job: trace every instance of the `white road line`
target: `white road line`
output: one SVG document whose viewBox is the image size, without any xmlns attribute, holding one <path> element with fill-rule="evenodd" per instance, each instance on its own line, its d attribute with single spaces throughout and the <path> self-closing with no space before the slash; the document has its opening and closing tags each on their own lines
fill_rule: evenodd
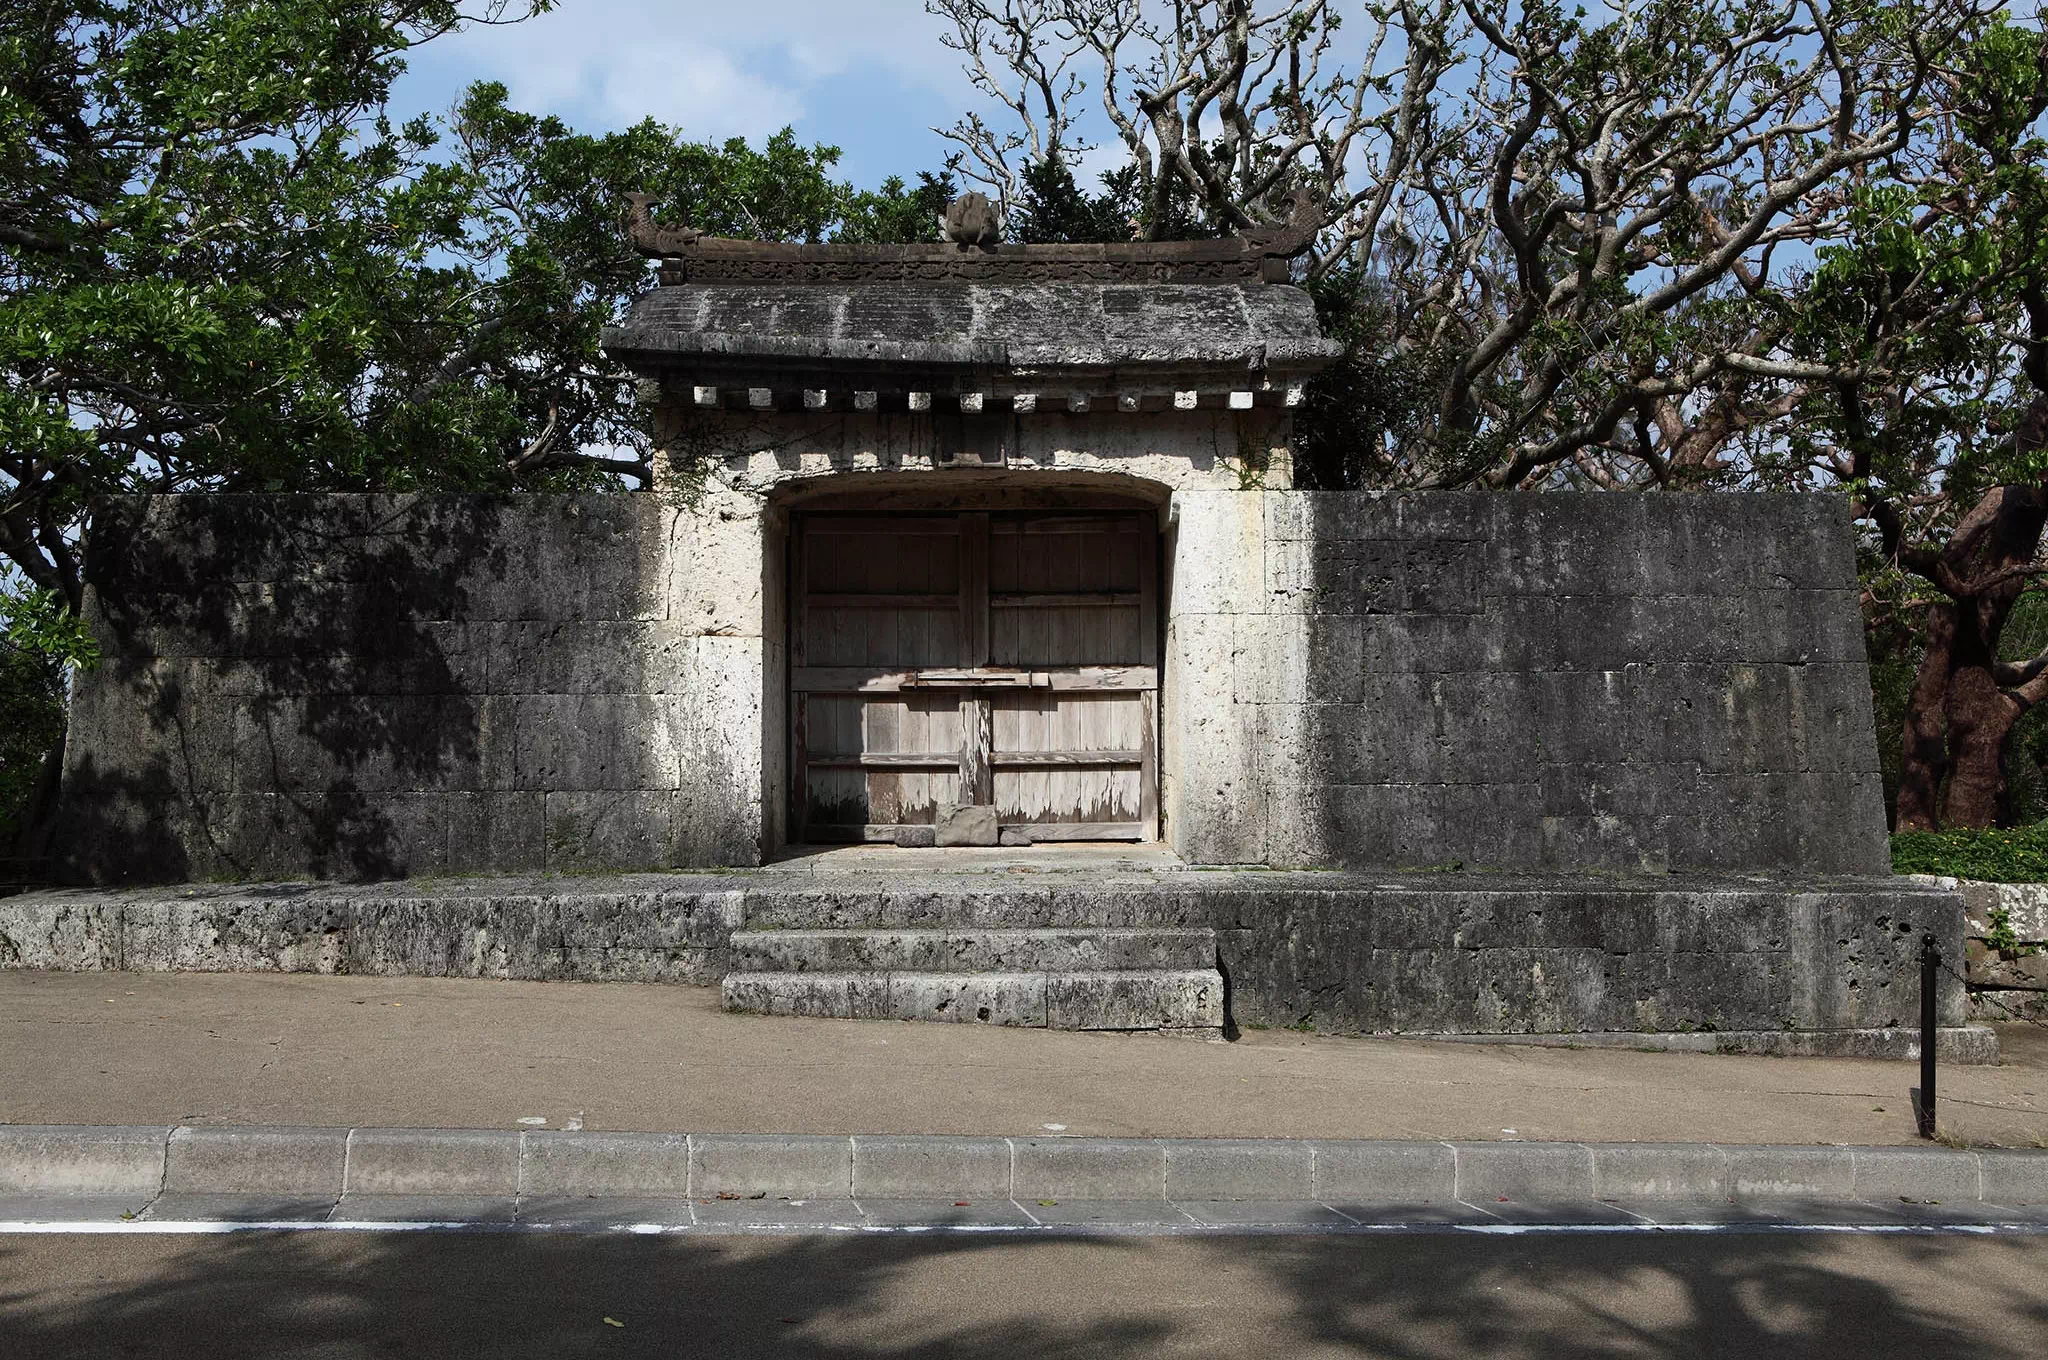
<svg viewBox="0 0 2048 1360">
<path fill-rule="evenodd" d="M 1850 1224 L 1830 1223 L 1372 1224 L 1227 1225 L 1134 1223 L 1050 1224 L 875 1224 L 870 1222 L 694 1225 L 635 1222 L 572 1225 L 470 1221 L 398 1222 L 289 1220 L 248 1222 L 87 1220 L 83 1221 L 0 1221 L 0 1237 L 51 1235 L 209 1236 L 261 1232 L 619 1234 L 658 1236 L 788 1235 L 819 1234 L 911 1235 L 922 1234 L 1067 1236 L 1104 1235 L 1131 1236 L 1241 1235 L 1276 1236 L 1439 1235 L 1776 1235 L 1799 1234 L 1889 1235 L 2048 1235 L 2048 1223 L 1936 1223 Z"/>
</svg>

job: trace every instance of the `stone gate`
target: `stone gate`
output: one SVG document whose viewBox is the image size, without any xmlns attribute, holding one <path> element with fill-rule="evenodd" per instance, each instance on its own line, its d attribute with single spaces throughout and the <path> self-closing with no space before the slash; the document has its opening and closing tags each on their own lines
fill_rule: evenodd
<svg viewBox="0 0 2048 1360">
<path fill-rule="evenodd" d="M 947 866 L 921 846 L 981 844 L 1050 857 L 1072 841 L 1156 847 L 1174 865 L 1351 872 L 1287 885 L 1309 897 L 1143 900 L 1126 928 L 1071 902 L 1046 921 L 1008 920 L 982 896 L 958 912 L 817 905 L 819 929 L 869 933 L 801 947 L 729 919 L 689 946 L 703 967 L 796 977 L 727 987 L 765 1007 L 893 1014 L 961 995 L 942 986 L 898 1007 L 858 980 L 887 973 L 1059 976 L 1014 940 L 961 944 L 947 967 L 897 965 L 876 932 L 1131 929 L 1213 932 L 1140 945 L 1058 944 L 1082 964 L 1123 953 L 1217 981 L 1188 1024 L 1215 1024 L 1230 959 L 1265 1017 L 1318 1012 L 1346 1027 L 1565 1033 L 1886 1032 L 1903 930 L 1962 930 L 1954 897 L 1891 882 L 1847 506 L 1824 496 L 1377 494 L 1294 490 L 1291 428 L 1306 385 L 1334 356 L 1305 293 L 1285 282 L 1284 241 L 1116 247 L 774 247 L 689 236 L 661 240 L 662 281 L 605 340 L 656 403 L 663 488 L 630 497 L 169 497 L 102 504 L 93 518 L 89 613 L 109 660 L 79 685 L 65 788 L 61 865 L 79 883 L 626 872 L 758 866 L 815 844 L 890 846 L 914 875 Z M 1823 1000 L 1853 972 L 1857 1007 Z M 1089 1012 L 1142 1022 L 1146 1001 Z"/>
</svg>

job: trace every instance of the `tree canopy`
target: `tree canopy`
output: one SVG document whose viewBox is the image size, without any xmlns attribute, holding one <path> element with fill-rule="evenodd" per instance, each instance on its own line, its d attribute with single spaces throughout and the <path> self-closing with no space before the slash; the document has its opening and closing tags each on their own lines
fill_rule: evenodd
<svg viewBox="0 0 2048 1360">
<path fill-rule="evenodd" d="M 1927 174 L 1946 135 L 1945 113 L 1966 52 L 2005 21 L 1997 0 L 1653 0 L 1619 9 L 1491 0 L 1401 0 L 1360 10 L 1322 0 L 1258 8 L 1243 0 L 930 0 L 988 105 L 951 128 L 964 173 L 1015 203 L 1028 201 L 1040 166 L 1087 153 L 1096 126 L 1123 155 L 1145 235 L 1174 235 L 1170 201 L 1189 195 L 1212 230 L 1282 219 L 1298 189 L 1320 198 L 1327 226 L 1302 271 L 1342 324 L 1377 351 L 1354 386 L 1324 386 L 1346 446 L 1313 470 L 1321 485 L 1486 486 L 1701 484 L 1724 473 L 1723 454 L 1758 424 L 1784 425 L 1778 384 L 1825 381 L 1852 363 L 1814 352 L 1796 301 L 1818 249 L 1851 237 L 1875 187 Z M 1355 418 L 1396 398 L 1372 429 Z"/>
<path fill-rule="evenodd" d="M 941 174 L 861 192 L 836 178 L 837 148 L 802 144 L 787 130 L 762 143 L 701 143 L 652 120 L 600 137 L 510 107 L 504 86 L 479 83 L 442 116 L 394 120 L 389 99 L 409 52 L 468 23 L 514 22 L 552 0 L 483 0 L 467 14 L 452 0 L 19 0 L 0 9 L 0 728 L 0 840 L 62 733 L 65 666 L 82 658 L 70 620 L 82 602 L 81 526 L 93 496 L 130 492 L 565 488 L 650 482 L 650 424 L 631 377 L 602 357 L 600 331 L 651 283 L 649 264 L 626 245 L 619 216 L 624 193 L 642 189 L 663 199 L 663 212 L 726 235 L 794 240 L 930 240 L 953 185 Z"/>
<path fill-rule="evenodd" d="M 478 84 L 446 116 L 394 122 L 388 99 L 407 52 L 466 23 L 515 21 L 549 0 L 498 0 L 467 16 L 451 0 L 27 0 L 0 13 L 0 555 L 35 586 L 78 603 L 77 525 L 91 495 L 125 491 L 555 487 L 649 478 L 647 425 L 630 377 L 602 359 L 599 332 L 650 280 L 618 226 L 622 193 L 641 188 L 664 198 L 667 211 L 723 234 L 786 240 L 928 238 L 951 187 L 940 176 L 859 192 L 833 177 L 839 151 L 780 133 L 761 146 L 698 143 L 653 121 L 599 137 L 511 108 L 502 85 Z"/>
</svg>

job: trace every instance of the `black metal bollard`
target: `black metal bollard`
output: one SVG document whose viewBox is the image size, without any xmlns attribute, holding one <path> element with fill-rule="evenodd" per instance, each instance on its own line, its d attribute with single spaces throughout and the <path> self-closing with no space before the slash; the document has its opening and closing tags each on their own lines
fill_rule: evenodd
<svg viewBox="0 0 2048 1360">
<path fill-rule="evenodd" d="M 1923 1138 L 1934 1139 L 1937 1131 L 1936 1108 L 1937 1068 L 1937 980 L 1941 957 L 1936 939 L 1931 933 L 1924 936 L 1921 953 L 1921 992 L 1920 1046 L 1921 1080 L 1918 1105 L 1918 1132 Z"/>
</svg>

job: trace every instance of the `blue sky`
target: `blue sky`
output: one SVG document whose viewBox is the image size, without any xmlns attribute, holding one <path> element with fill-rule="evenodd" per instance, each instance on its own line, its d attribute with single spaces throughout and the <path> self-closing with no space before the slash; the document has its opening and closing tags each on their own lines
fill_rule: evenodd
<svg viewBox="0 0 2048 1360">
<path fill-rule="evenodd" d="M 695 139 L 764 138 L 787 124 L 804 140 L 842 146 L 841 175 L 863 186 L 940 165 L 947 145 L 929 129 L 951 123 L 974 101 L 955 54 L 939 43 L 939 27 L 915 0 L 562 0 L 555 12 L 516 26 L 474 28 L 413 52 L 395 100 L 400 112 L 444 111 L 474 79 L 498 79 L 509 85 L 516 107 L 559 115 L 579 130 L 595 132 L 623 127 L 651 114 Z"/>
</svg>

